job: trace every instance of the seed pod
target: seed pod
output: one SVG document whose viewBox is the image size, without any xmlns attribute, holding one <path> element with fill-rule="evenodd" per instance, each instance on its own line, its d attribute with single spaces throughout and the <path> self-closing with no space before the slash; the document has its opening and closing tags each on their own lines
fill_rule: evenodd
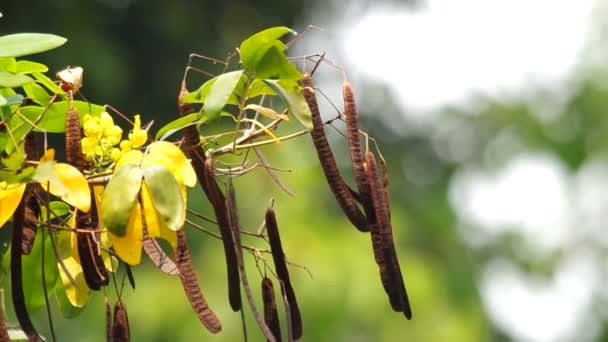
<svg viewBox="0 0 608 342">
<path fill-rule="evenodd" d="M 177 266 L 173 260 L 167 255 L 158 242 L 153 238 L 149 238 L 147 230 L 144 230 L 143 248 L 146 253 L 155 266 L 159 268 L 164 273 L 172 276 L 179 275 L 179 270 Z"/>
<path fill-rule="evenodd" d="M 105 296 L 104 299 L 105 316 L 106 324 L 106 338 L 107 342 L 112 342 L 112 324 L 113 326 L 112 317 L 112 311 L 111 306 L 109 300 L 107 296 Z"/>
<path fill-rule="evenodd" d="M 193 308 L 202 324 L 212 333 L 216 333 L 220 332 L 222 328 L 219 320 L 213 311 L 209 307 L 201 290 L 195 273 L 193 268 L 191 259 L 187 244 L 186 236 L 184 230 L 179 230 L 177 233 L 177 245 L 174 256 L 179 270 L 179 276 L 186 295 Z"/>
<path fill-rule="evenodd" d="M 235 192 L 231 180 L 229 179 L 227 184 L 226 199 L 227 216 L 228 218 L 229 226 L 234 237 L 234 248 L 237 258 L 240 277 L 250 308 L 259 327 L 270 342 L 277 342 L 272 332 L 266 324 L 259 312 L 253 298 L 249 284 L 247 275 L 244 264 L 240 232 L 241 227 L 239 222 L 237 209 Z"/>
<path fill-rule="evenodd" d="M 26 205 L 25 198 L 22 198 L 13 216 L 13 220 L 11 244 L 10 270 L 12 299 L 16 317 L 22 329 L 31 341 L 45 341 L 37 332 L 31 320 L 26 308 L 25 299 L 23 290 L 22 269 L 22 247 L 21 249 L 25 209 Z"/>
<path fill-rule="evenodd" d="M 302 324 L 301 315 L 293 288 L 290 279 L 285 259 L 285 255 L 282 247 L 275 214 L 273 209 L 269 207 L 266 212 L 265 219 L 269 242 L 271 247 L 271 251 L 276 272 L 279 280 L 283 282 L 285 291 L 283 292 L 286 297 L 289 304 L 291 319 L 291 323 L 293 331 L 293 339 L 299 339 L 302 335 Z"/>
<path fill-rule="evenodd" d="M 27 198 L 25 203 L 24 213 L 24 217 L 21 248 L 23 255 L 29 255 L 33 247 L 36 235 L 38 218 L 40 214 L 41 208 L 39 202 L 37 198 L 33 193 L 40 186 L 37 184 L 32 184 L 31 188 L 32 190 L 29 195 L 23 197 Z"/>
<path fill-rule="evenodd" d="M 236 253 L 234 247 L 234 243 L 233 236 L 230 229 L 225 200 L 224 195 L 220 189 L 214 177 L 214 172 L 211 158 L 207 159 L 204 164 L 205 168 L 205 180 L 208 191 L 207 196 L 214 209 L 223 243 L 227 268 L 229 299 L 231 307 L 234 311 L 240 310 L 242 306 L 240 292 L 240 287 L 238 265 Z"/>
<path fill-rule="evenodd" d="M 114 310 L 114 316 L 112 328 L 112 342 L 130 342 L 130 329 L 127 311 L 125 306 L 123 302 L 119 299 L 115 305 Z"/>
<path fill-rule="evenodd" d="M 11 342 L 10 336 L 9 336 L 6 322 L 4 319 L 4 317 L 0 317 L 0 342 Z"/>
<path fill-rule="evenodd" d="M 344 81 L 343 86 L 344 113 L 346 120 L 347 134 L 348 142 L 353 168 L 355 179 L 359 193 L 360 203 L 362 203 L 367 221 L 370 225 L 376 224 L 375 212 L 371 194 L 371 189 L 363 168 L 363 159 L 359 135 L 358 113 L 353 90 L 351 85 L 348 81 Z"/>
<path fill-rule="evenodd" d="M 390 302 L 393 309 L 398 312 L 403 312 L 407 319 L 411 319 L 412 315 L 410 304 L 403 280 L 393 240 L 392 231 L 388 210 L 382 185 L 378 176 L 377 167 L 374 155 L 370 152 L 365 153 L 365 160 L 364 169 L 370 183 L 377 221 L 377 225 L 373 226 L 371 233 L 375 259 L 379 267 L 383 285 L 389 297 Z"/>
<path fill-rule="evenodd" d="M 66 157 L 67 163 L 82 171 L 86 168 L 86 162 L 82 153 L 81 140 L 82 136 L 80 128 L 80 121 L 78 113 L 75 108 L 71 108 L 67 113 L 66 118 L 65 136 L 66 142 Z"/>
<path fill-rule="evenodd" d="M 266 277 L 264 277 L 262 281 L 262 297 L 264 305 L 264 319 L 267 325 L 275 337 L 277 342 L 281 342 L 281 335 L 280 324 L 275 298 L 275 294 L 273 286 L 272 280 Z"/>
<path fill-rule="evenodd" d="M 93 290 L 99 290 L 102 286 L 106 286 L 109 282 L 109 278 L 106 267 L 101 256 L 99 243 L 100 239 L 100 235 L 97 231 L 99 225 L 98 214 L 95 201 L 91 201 L 91 208 L 89 212 L 85 213 L 79 210 L 76 213 L 76 226 L 79 230 L 76 232 L 77 240 L 77 247 L 78 253 L 83 270 L 83 275 L 88 287 Z"/>
<path fill-rule="evenodd" d="M 311 134 L 325 177 L 332 192 L 337 202 L 347 217 L 355 227 L 361 231 L 368 231 L 369 229 L 366 218 L 359 208 L 357 207 L 351 194 L 345 182 L 341 176 L 334 157 L 324 132 L 324 126 L 320 115 L 313 84 L 312 79 L 309 75 L 305 75 L 301 82 L 302 88 L 302 93 L 311 111 L 313 127 Z"/>
</svg>

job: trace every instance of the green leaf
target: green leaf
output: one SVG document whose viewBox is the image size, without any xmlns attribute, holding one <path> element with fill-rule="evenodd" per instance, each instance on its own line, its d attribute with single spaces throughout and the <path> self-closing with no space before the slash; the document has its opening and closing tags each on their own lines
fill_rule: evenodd
<svg viewBox="0 0 608 342">
<path fill-rule="evenodd" d="M 20 108 L 19 112 L 29 120 L 32 122 L 36 123 L 35 131 L 40 131 L 44 130 L 50 133 L 61 133 L 65 131 L 65 124 L 66 114 L 70 108 L 70 101 L 58 101 L 60 102 L 55 102 L 46 109 L 45 107 L 35 106 L 25 106 Z M 78 112 L 81 120 L 86 113 L 89 113 L 93 116 L 98 116 L 106 109 L 102 106 L 80 101 L 74 101 L 73 106 Z"/>
<path fill-rule="evenodd" d="M 6 107 L 14 105 L 18 105 L 22 104 L 24 99 L 23 95 L 19 94 L 15 94 L 7 97 L 0 95 L 0 107 Z"/>
<path fill-rule="evenodd" d="M 65 92 L 56 84 L 49 78 L 43 74 L 38 72 L 34 72 L 33 71 L 32 76 L 41 83 L 54 94 L 63 95 L 65 95 Z"/>
<path fill-rule="evenodd" d="M 34 72 L 46 72 L 48 71 L 48 67 L 46 65 L 39 63 L 25 60 L 21 60 L 16 62 L 16 73 L 23 74 L 30 74 Z"/>
<path fill-rule="evenodd" d="M 49 212 L 49 216 L 50 214 L 52 219 L 53 218 L 59 216 L 64 216 L 70 214 L 71 214 L 71 207 L 67 204 L 65 202 L 59 201 L 51 201 L 49 205 L 50 210 Z M 47 216 L 47 207 L 42 205 L 41 210 L 41 216 L 43 220 L 46 220 Z"/>
<path fill-rule="evenodd" d="M 31 166 L 24 169 L 18 173 L 14 171 L 8 171 L 0 170 L 0 179 L 4 180 L 9 184 L 13 184 L 27 182 L 31 181 L 35 173 L 36 167 Z"/>
<path fill-rule="evenodd" d="M 150 192 L 154 206 L 162 218 L 169 228 L 175 231 L 180 230 L 184 224 L 186 207 L 182 196 L 181 189 L 175 177 L 170 170 L 163 166 L 157 164 L 146 166 L 143 170 L 144 178 Z"/>
<path fill-rule="evenodd" d="M 294 64 L 290 63 L 280 45 L 278 40 L 274 45 L 270 47 L 265 55 L 260 61 L 256 69 L 256 78 L 263 79 L 273 79 L 296 80 L 301 79 L 303 75 L 298 71 Z"/>
<path fill-rule="evenodd" d="M 45 276 L 45 285 L 49 294 L 54 290 L 59 275 L 52 243 L 50 237 L 46 233 L 43 241 L 42 232 L 40 228 L 37 232 L 35 241 L 30 254 L 22 256 L 22 265 L 23 289 L 26 301 L 26 308 L 30 314 L 45 306 L 44 291 L 42 276 L 42 268 L 44 268 Z M 42 253 L 44 244 L 44 263 L 42 266 Z"/>
<path fill-rule="evenodd" d="M 118 236 L 125 236 L 129 217 L 134 207 L 141 188 L 142 176 L 141 168 L 135 164 L 126 164 L 117 171 L 107 185 L 103 193 L 102 206 L 102 221 L 109 231 Z"/>
<path fill-rule="evenodd" d="M 260 62 L 264 57 L 270 48 L 274 46 L 278 47 L 280 52 L 282 52 L 288 47 L 278 39 L 289 33 L 296 34 L 296 32 L 286 27 L 273 27 L 255 34 L 242 43 L 239 50 L 243 67 L 250 72 L 257 73 L 257 69 Z"/>
<path fill-rule="evenodd" d="M 16 59 L 12 57 L 2 57 L 4 58 L 0 58 L 0 70 L 9 71 L 7 72 L 15 73 L 17 72 L 16 61 Z"/>
<path fill-rule="evenodd" d="M 204 122 L 206 121 L 206 117 L 203 117 L 201 113 L 193 113 L 188 115 L 184 116 L 172 121 L 166 125 L 161 128 L 157 133 L 155 139 L 158 140 L 164 140 L 170 136 L 174 133 L 186 127 Z"/>
<path fill-rule="evenodd" d="M 84 310 L 85 306 L 81 307 L 77 307 L 72 305 L 66 293 L 61 277 L 59 277 L 56 285 L 55 292 L 55 296 L 58 305 L 62 314 L 66 318 L 74 318 L 78 316 Z M 76 277 L 83 277 L 82 272 Z"/>
<path fill-rule="evenodd" d="M 35 82 L 32 82 L 27 84 L 22 87 L 26 94 L 29 99 L 40 105 L 44 107 L 48 106 L 50 103 L 51 97 L 44 88 Z"/>
<path fill-rule="evenodd" d="M 18 57 L 43 52 L 56 48 L 64 44 L 68 40 L 65 38 L 51 34 L 29 33 L 19 33 L 4 36 L 0 36 L 0 57 Z"/>
<path fill-rule="evenodd" d="M 204 103 L 210 91 L 219 77 L 223 75 L 221 75 L 211 79 L 207 81 L 200 87 L 196 91 L 192 92 L 185 96 L 182 100 L 185 103 Z M 237 96 L 242 96 L 247 78 L 244 74 L 235 87 L 228 100 L 226 104 L 234 105 L 238 105 L 239 101 Z"/>
<path fill-rule="evenodd" d="M 235 88 L 243 75 L 244 70 L 239 70 L 237 71 L 229 72 L 218 76 L 208 93 L 205 100 L 204 113 L 208 120 L 211 122 L 216 120 L 229 100 Z"/>
<path fill-rule="evenodd" d="M 300 122 L 304 126 L 308 129 L 312 129 L 312 118 L 310 110 L 303 96 L 300 91 L 299 87 L 295 81 L 264 80 L 264 82 L 274 90 L 284 101 L 287 105 L 290 111 Z"/>
<path fill-rule="evenodd" d="M 9 72 L 0 70 L 0 87 L 5 87 L 12 88 L 19 87 L 23 85 L 33 81 L 33 79 L 25 75 L 18 74 L 14 74 Z"/>
<path fill-rule="evenodd" d="M 250 99 L 259 96 L 264 95 L 275 96 L 276 94 L 264 81 L 264 80 L 256 78 L 253 81 L 250 85 L 248 90 L 247 91 L 247 97 Z"/>
<path fill-rule="evenodd" d="M 9 170 L 16 171 L 21 168 L 22 165 L 25 159 L 25 154 L 15 151 L 8 156 L 1 159 L 2 164 Z"/>
</svg>

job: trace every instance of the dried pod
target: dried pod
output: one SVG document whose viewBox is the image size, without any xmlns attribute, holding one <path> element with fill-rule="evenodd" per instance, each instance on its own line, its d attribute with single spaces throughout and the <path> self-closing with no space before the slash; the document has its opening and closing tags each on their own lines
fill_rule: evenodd
<svg viewBox="0 0 608 342">
<path fill-rule="evenodd" d="M 10 275 L 12 299 L 16 317 L 22 329 L 31 341 L 45 341 L 38 333 L 34 327 L 26 308 L 25 299 L 23 290 L 22 269 L 22 247 L 21 249 L 25 209 L 26 205 L 25 198 L 22 198 L 13 216 L 13 220 L 10 257 Z"/>
<path fill-rule="evenodd" d="M 36 235 L 38 218 L 40 214 L 41 208 L 38 199 L 33 192 L 38 190 L 34 190 L 40 186 L 37 184 L 32 184 L 31 188 L 32 190 L 26 197 L 26 202 L 24 210 L 24 217 L 21 248 L 23 255 L 29 255 L 33 247 Z"/>
<path fill-rule="evenodd" d="M 68 163 L 76 168 L 80 171 L 83 171 L 86 167 L 86 163 L 82 151 L 81 140 L 82 136 L 80 128 L 80 121 L 78 113 L 75 108 L 71 108 L 66 115 L 65 139 L 66 145 L 66 159 Z"/>
<path fill-rule="evenodd" d="M 275 337 L 276 341 L 279 342 L 281 341 L 281 336 L 280 323 L 276 303 L 274 290 L 272 280 L 266 277 L 262 281 L 262 297 L 264 305 L 264 319 L 267 325 Z"/>
<path fill-rule="evenodd" d="M 175 251 L 175 258 L 179 271 L 179 276 L 186 295 L 193 308 L 202 324 L 212 333 L 216 333 L 220 332 L 222 328 L 219 320 L 213 311 L 209 307 L 201 290 L 195 273 L 193 268 L 191 259 L 187 244 L 186 236 L 184 230 L 177 231 L 177 247 Z"/>
<path fill-rule="evenodd" d="M 229 297 L 229 301 L 232 309 L 236 311 L 240 310 L 242 306 L 240 292 L 240 287 L 238 265 L 236 253 L 234 247 L 234 243 L 233 236 L 230 229 L 225 200 L 225 198 L 215 179 L 214 174 L 212 159 L 207 159 L 204 164 L 205 168 L 205 180 L 208 191 L 207 196 L 214 209 L 223 243 L 227 267 Z"/>
<path fill-rule="evenodd" d="M 377 225 L 373 226 L 371 233 L 375 259 L 380 269 L 381 279 L 390 301 L 392 308 L 396 311 L 403 312 L 407 319 L 411 319 L 412 315 L 411 309 L 401 272 L 394 244 L 392 233 L 392 229 L 384 189 L 378 176 L 377 167 L 374 155 L 370 152 L 365 153 L 365 161 L 364 168 L 370 184 L 377 220 Z"/>
<path fill-rule="evenodd" d="M 130 341 L 130 330 L 128 316 L 126 308 L 123 302 L 119 299 L 114 307 L 114 317 L 112 327 L 112 342 L 126 342 Z"/>
<path fill-rule="evenodd" d="M 347 217 L 355 227 L 361 231 L 368 231 L 369 229 L 366 218 L 359 208 L 358 208 L 348 187 L 341 176 L 328 141 L 325 135 L 323 123 L 320 114 L 313 84 L 312 79 L 309 75 L 305 75 L 301 82 L 303 88 L 302 93 L 311 111 L 313 127 L 311 134 L 325 177 L 331 190 L 335 197 L 337 202 Z"/>
<path fill-rule="evenodd" d="M 11 342 L 10 335 L 9 337 L 8 331 L 7 324 L 3 317 L 0 317 L 0 342 Z"/>
<path fill-rule="evenodd" d="M 227 214 L 229 225 L 235 241 L 234 248 L 237 258 L 240 277 L 250 308 L 259 327 L 270 342 L 277 342 L 272 332 L 266 324 L 259 312 L 253 298 L 249 284 L 247 275 L 244 264 L 240 232 L 241 227 L 239 222 L 237 209 L 235 192 L 231 180 L 229 179 L 227 184 L 226 201 Z"/>
<path fill-rule="evenodd" d="M 143 247 L 144 250 L 153 264 L 166 274 L 175 276 L 179 274 L 179 270 L 177 266 L 173 260 L 167 255 L 158 242 L 153 238 L 149 238 L 147 230 L 144 230 Z"/>
<path fill-rule="evenodd" d="M 109 300 L 107 296 L 105 296 L 104 299 L 105 316 L 106 324 L 106 338 L 107 342 L 111 342 L 112 340 L 112 324 L 113 326 L 112 317 L 112 309 Z"/>
<path fill-rule="evenodd" d="M 89 212 L 85 213 L 79 210 L 76 213 L 76 226 L 79 230 L 76 232 L 77 240 L 77 247 L 78 253 L 83 270 L 83 274 L 88 287 L 94 290 L 99 290 L 102 286 L 106 286 L 109 282 L 109 278 L 106 267 L 101 256 L 101 252 L 99 244 L 100 240 L 100 235 L 98 231 L 99 222 L 98 218 L 98 214 L 95 201 L 91 201 L 91 208 Z"/>
<path fill-rule="evenodd" d="M 351 85 L 348 81 L 344 81 L 342 89 L 343 90 L 344 112 L 346 122 L 348 143 L 353 167 L 353 170 L 359 194 L 359 200 L 363 207 L 368 224 L 372 225 L 376 223 L 375 213 L 371 193 L 370 185 L 363 169 L 363 156 L 361 150 L 361 145 L 359 135 L 358 113 L 353 90 Z"/>
<path fill-rule="evenodd" d="M 273 208 L 268 208 L 265 217 L 266 227 L 276 272 L 279 279 L 284 285 L 284 294 L 287 298 L 289 305 L 291 320 L 291 324 L 293 331 L 293 339 L 299 339 L 302 335 L 302 324 L 301 315 L 293 288 L 290 279 L 286 263 L 285 256 L 281 243 L 278 227 L 275 214 Z"/>
</svg>

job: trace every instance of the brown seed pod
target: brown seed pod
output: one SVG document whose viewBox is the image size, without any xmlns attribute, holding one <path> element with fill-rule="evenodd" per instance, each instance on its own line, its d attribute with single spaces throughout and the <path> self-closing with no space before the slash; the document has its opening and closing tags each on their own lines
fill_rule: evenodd
<svg viewBox="0 0 608 342">
<path fill-rule="evenodd" d="M 143 248 L 146 253 L 155 266 L 159 268 L 163 273 L 174 276 L 179 275 L 179 270 L 177 266 L 173 260 L 167 255 L 158 242 L 153 238 L 148 237 L 147 230 L 144 233 L 143 244 Z"/>
<path fill-rule="evenodd" d="M 34 194 L 35 188 L 39 188 L 38 184 L 32 184 L 31 188 L 32 192 L 26 196 L 24 196 L 26 199 L 24 211 L 24 217 L 21 248 L 23 255 L 29 255 L 33 247 L 36 235 L 38 218 L 40 214 L 41 208 L 38 199 Z"/>
<path fill-rule="evenodd" d="M 125 306 L 123 302 L 119 299 L 116 303 L 114 307 L 114 316 L 112 328 L 112 342 L 126 342 L 130 341 L 130 329 L 127 311 Z"/>
<path fill-rule="evenodd" d="M 234 247 L 234 243 L 233 236 L 230 229 L 225 200 L 225 198 L 214 177 L 214 172 L 212 159 L 206 159 L 204 164 L 205 168 L 205 180 L 208 191 L 207 196 L 214 209 L 223 243 L 227 267 L 229 297 L 229 301 L 232 309 L 236 311 L 240 310 L 242 306 L 240 292 L 240 286 L 237 256 Z"/>
<path fill-rule="evenodd" d="M 22 269 L 22 247 L 21 249 L 25 209 L 26 205 L 25 198 L 22 198 L 13 216 L 13 220 L 11 244 L 10 273 L 12 299 L 16 317 L 22 329 L 31 341 L 45 341 L 37 332 L 31 320 L 26 308 L 25 299 L 23 290 Z"/>
<path fill-rule="evenodd" d="M 361 145 L 359 135 L 358 113 L 353 90 L 351 85 L 348 81 L 344 81 L 343 86 L 344 113 L 346 121 L 348 143 L 352 162 L 354 175 L 358 190 L 360 202 L 363 206 L 365 214 L 368 224 L 372 225 L 376 223 L 375 213 L 371 193 L 370 185 L 363 169 L 363 158 L 361 150 Z"/>
<path fill-rule="evenodd" d="M 290 279 L 286 263 L 285 256 L 282 246 L 275 214 L 273 209 L 269 207 L 266 212 L 265 219 L 269 242 L 273 259 L 275 266 L 275 270 L 280 281 L 282 281 L 285 289 L 284 294 L 287 298 L 289 304 L 291 319 L 291 324 L 293 331 L 293 339 L 299 339 L 302 335 L 302 324 L 301 315 L 293 288 Z"/>
<path fill-rule="evenodd" d="M 112 317 L 112 309 L 109 300 L 107 296 L 105 296 L 104 299 L 105 316 L 106 324 L 106 338 L 107 342 L 111 342 L 112 340 L 112 324 L 113 326 Z"/>
<path fill-rule="evenodd" d="M 281 342 L 281 335 L 280 324 L 275 298 L 275 294 L 272 281 L 270 278 L 264 277 L 261 284 L 262 288 L 262 297 L 264 305 L 264 319 L 267 325 L 274 335 L 277 342 Z"/>
<path fill-rule="evenodd" d="M 66 150 L 66 157 L 67 163 L 82 171 L 86 168 L 86 162 L 82 153 L 81 140 L 82 136 L 80 128 L 80 121 L 78 113 L 75 108 L 71 108 L 66 115 L 66 126 L 65 130 Z"/>
<path fill-rule="evenodd" d="M 10 336 L 9 336 L 6 322 L 4 319 L 4 317 L 0 317 L 0 342 L 11 342 Z"/>
<path fill-rule="evenodd" d="M 179 271 L 179 276 L 186 295 L 193 308 L 202 324 L 212 333 L 216 333 L 220 332 L 222 328 L 219 320 L 215 314 L 208 305 L 201 290 L 195 273 L 193 268 L 191 259 L 187 244 L 186 236 L 184 230 L 179 230 L 177 233 L 177 247 L 174 255 Z"/>
<path fill-rule="evenodd" d="M 272 332 L 266 324 L 259 312 L 253 298 L 249 284 L 247 275 L 244 264 L 240 232 L 241 227 L 239 222 L 237 209 L 235 192 L 231 180 L 229 179 L 227 184 L 226 199 L 227 214 L 230 228 L 234 237 L 234 248 L 237 258 L 240 277 L 250 308 L 259 327 L 270 342 L 277 342 Z"/>
<path fill-rule="evenodd" d="M 77 240 L 77 247 L 78 253 L 83 270 L 83 275 L 88 287 L 94 290 L 99 290 L 102 286 L 106 286 L 109 282 L 109 278 L 106 267 L 101 256 L 99 243 L 100 239 L 100 235 L 97 231 L 99 225 L 98 214 L 95 201 L 91 201 L 91 208 L 89 212 L 85 213 L 79 210 L 76 213 L 76 226 L 79 230 L 76 232 Z M 93 192 L 91 197 L 94 198 Z"/>
<path fill-rule="evenodd" d="M 377 225 L 373 226 L 371 233 L 375 259 L 380 269 L 381 279 L 390 301 L 392 308 L 396 311 L 403 312 L 407 319 L 411 319 L 412 315 L 410 304 L 403 280 L 393 240 L 391 224 L 383 187 L 378 176 L 377 167 L 374 155 L 368 151 L 365 155 L 365 160 L 364 169 L 368 178 L 370 183 L 377 221 Z"/>
<path fill-rule="evenodd" d="M 347 185 L 341 176 L 328 141 L 324 132 L 324 126 L 320 114 L 317 102 L 312 79 L 309 75 L 305 75 L 301 81 L 302 89 L 302 93 L 311 111 L 313 127 L 311 134 L 325 177 L 332 192 L 337 202 L 347 217 L 355 227 L 361 231 L 368 231 L 369 229 L 366 218 L 359 208 L 356 205 Z"/>
</svg>

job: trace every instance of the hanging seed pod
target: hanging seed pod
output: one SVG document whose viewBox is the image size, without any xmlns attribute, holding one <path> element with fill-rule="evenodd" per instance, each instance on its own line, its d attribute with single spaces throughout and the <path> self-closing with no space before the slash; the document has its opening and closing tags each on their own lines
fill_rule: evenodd
<svg viewBox="0 0 608 342">
<path fill-rule="evenodd" d="M 31 341 L 45 341 L 38 333 L 34 327 L 26 308 L 25 299 L 23 290 L 22 269 L 22 247 L 21 249 L 25 209 L 26 204 L 24 198 L 22 198 L 13 216 L 13 220 L 11 244 L 10 274 L 12 299 L 16 317 L 22 329 Z"/>
<path fill-rule="evenodd" d="M 119 299 L 114 307 L 114 316 L 112 328 L 112 342 L 130 342 L 130 329 L 127 311 L 125 306 L 123 302 Z"/>
<path fill-rule="evenodd" d="M 264 305 L 264 319 L 267 325 L 275 337 L 277 342 L 281 342 L 281 335 L 280 324 L 275 298 L 275 294 L 272 281 L 270 278 L 264 277 L 262 281 L 262 297 Z"/>
<path fill-rule="evenodd" d="M 361 145 L 359 135 L 358 113 L 353 90 L 351 85 L 348 81 L 344 81 L 343 86 L 344 113 L 346 120 L 347 134 L 348 142 L 353 168 L 353 170 L 359 194 L 359 201 L 363 204 L 364 211 L 368 224 L 372 225 L 376 223 L 374 207 L 372 199 L 370 186 L 363 168 L 363 158 L 361 150 Z"/>
<path fill-rule="evenodd" d="M 193 268 L 191 259 L 187 244 L 186 236 L 184 230 L 179 230 L 177 233 L 177 245 L 174 256 L 179 270 L 179 276 L 186 295 L 193 308 L 202 324 L 212 333 L 216 333 L 220 332 L 222 328 L 219 320 L 213 311 L 209 307 L 201 290 L 195 273 Z"/>
<path fill-rule="evenodd" d="M 0 317 L 0 342 L 11 342 L 10 335 L 9 337 L 7 325 L 5 319 L 4 321 L 4 317 Z"/>
<path fill-rule="evenodd" d="M 82 151 L 81 140 L 82 136 L 80 128 L 80 121 L 78 113 L 75 108 L 71 108 L 66 115 L 65 139 L 66 141 L 66 157 L 67 163 L 73 166 L 82 172 L 86 167 L 86 163 Z"/>
<path fill-rule="evenodd" d="M 77 240 L 77 247 L 78 253 L 83 270 L 83 275 L 88 287 L 93 290 L 99 290 L 102 286 L 106 286 L 109 282 L 109 278 L 106 267 L 101 256 L 99 243 L 100 239 L 100 235 L 97 231 L 99 226 L 98 213 L 95 201 L 91 201 L 91 208 L 89 212 L 85 213 L 79 210 L 76 213 L 76 227 L 80 231 L 76 232 Z"/>
<path fill-rule="evenodd" d="M 208 191 L 207 196 L 214 209 L 223 243 L 227 267 L 229 297 L 229 301 L 232 309 L 236 311 L 240 310 L 242 306 L 240 292 L 240 287 L 238 265 L 236 253 L 234 247 L 234 240 L 230 229 L 226 207 L 225 198 L 214 177 L 214 171 L 211 159 L 207 159 L 204 164 L 205 168 L 205 179 Z"/>
<path fill-rule="evenodd" d="M 252 295 L 248 280 L 247 274 L 244 266 L 244 262 L 242 252 L 242 247 L 240 233 L 240 224 L 238 219 L 238 215 L 236 203 L 236 198 L 233 186 L 231 180 L 229 179 L 227 184 L 226 199 L 226 204 L 229 226 L 234 237 L 234 248 L 237 258 L 240 277 L 250 308 L 259 327 L 270 342 L 277 342 L 271 331 L 263 319 L 258 310 Z"/>
<path fill-rule="evenodd" d="M 38 218 L 40 214 L 41 208 L 38 199 L 32 192 L 37 191 L 35 188 L 39 188 L 39 184 L 31 184 L 32 191 L 28 196 L 27 194 L 26 199 L 24 211 L 24 218 L 21 247 L 23 255 L 29 255 L 33 247 L 36 235 Z"/>
<path fill-rule="evenodd" d="M 381 279 L 390 301 L 392 308 L 398 312 L 403 312 L 407 319 L 411 319 L 412 315 L 411 309 L 401 272 L 393 240 L 391 225 L 383 187 L 378 176 L 377 167 L 374 155 L 370 152 L 365 153 L 365 161 L 364 168 L 370 183 L 377 221 L 377 225 L 373 227 L 371 233 L 375 259 L 380 269 Z"/>
<path fill-rule="evenodd" d="M 309 75 L 305 75 L 301 81 L 302 93 L 311 111 L 313 127 L 311 134 L 325 177 L 332 192 L 337 202 L 347 217 L 355 227 L 361 231 L 368 231 L 369 229 L 366 218 L 359 208 L 356 205 L 347 185 L 341 176 L 334 157 L 324 132 L 324 126 L 321 118 L 315 93 L 312 79 Z"/>
<path fill-rule="evenodd" d="M 143 248 L 145 252 L 156 267 L 160 269 L 163 273 L 174 276 L 179 275 L 179 270 L 177 266 L 173 260 L 167 255 L 158 242 L 153 238 L 149 237 L 147 229 L 144 230 L 143 244 Z"/>
<path fill-rule="evenodd" d="M 269 242 L 271 247 L 271 251 L 276 272 L 279 280 L 283 282 L 285 290 L 284 294 L 287 298 L 289 304 L 291 320 L 291 324 L 293 331 L 293 339 L 299 339 L 302 335 L 302 324 L 301 315 L 293 288 L 290 279 L 286 263 L 285 256 L 282 246 L 275 214 L 273 209 L 269 207 L 266 212 L 265 219 Z"/>
<path fill-rule="evenodd" d="M 112 309 L 109 300 L 107 296 L 105 296 L 104 299 L 105 316 L 106 324 L 106 341 L 108 342 L 112 342 L 112 328 L 113 324 L 112 319 Z"/>
</svg>

